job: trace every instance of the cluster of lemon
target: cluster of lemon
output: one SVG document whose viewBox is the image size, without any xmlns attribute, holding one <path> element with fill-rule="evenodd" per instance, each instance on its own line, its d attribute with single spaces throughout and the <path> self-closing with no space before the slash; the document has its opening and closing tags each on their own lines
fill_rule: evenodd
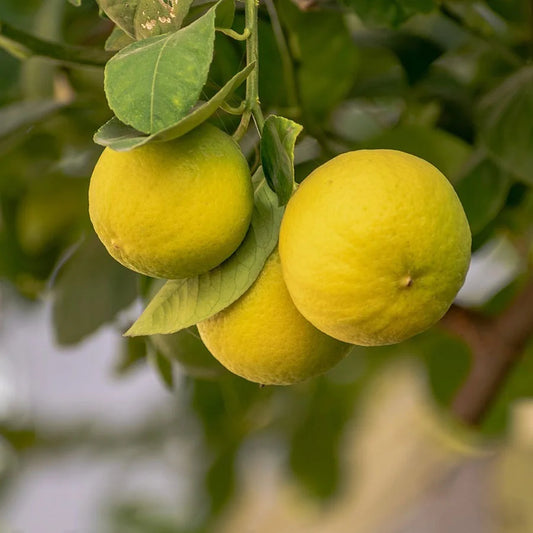
<svg viewBox="0 0 533 533">
<path fill-rule="evenodd" d="M 241 298 L 214 316 L 197 325 L 203 341 L 215 357 L 231 371 L 247 379 L 264 384 L 291 384 L 324 372 L 343 358 L 351 344 L 374 345 L 397 343 L 427 329 L 443 316 L 464 281 L 470 258 L 471 237 L 466 216 L 451 184 L 434 166 L 414 156 L 393 150 L 360 150 L 339 155 L 311 173 L 292 196 L 283 216 L 278 248 L 271 254 L 257 280 Z M 253 207 L 253 193 L 248 166 L 237 144 L 227 134 L 207 124 L 172 142 L 150 144 L 122 154 L 106 148 L 93 173 L 89 194 L 90 216 L 97 234 L 113 257 L 132 270 L 151 276 L 174 279 L 197 275 L 216 267 L 235 251 L 248 231 Z"/>
</svg>

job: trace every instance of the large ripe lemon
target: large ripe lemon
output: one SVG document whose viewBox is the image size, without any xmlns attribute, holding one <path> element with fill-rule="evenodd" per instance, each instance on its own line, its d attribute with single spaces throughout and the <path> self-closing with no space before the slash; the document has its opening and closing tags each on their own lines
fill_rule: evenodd
<svg viewBox="0 0 533 533">
<path fill-rule="evenodd" d="M 186 135 L 170 142 L 152 143 L 127 152 L 116 152 L 108 148 L 104 150 L 93 172 L 89 190 L 89 212 L 95 231 L 111 255 L 126 267 L 149 276 L 171 279 L 193 276 L 214 268 L 231 255 L 243 240 L 250 222 L 253 205 L 253 192 L 247 163 L 238 146 L 229 135 L 210 125 L 205 124 Z"/>
<path fill-rule="evenodd" d="M 339 155 L 318 168 L 307 177 L 288 203 L 281 227 L 279 248 L 285 281 L 292 298 L 299 311 L 320 330 L 342 341 L 363 345 L 381 345 L 399 342 L 423 331 L 440 319 L 447 310 L 464 281 L 470 259 L 471 236 L 465 213 L 452 186 L 440 171 L 426 161 L 406 153 L 392 150 L 360 150 Z"/>
<path fill-rule="evenodd" d="M 322 333 L 306 320 L 295 307 L 289 295 L 282 276 L 279 254 L 275 251 L 271 254 L 258 278 L 249 290 L 239 299 L 227 308 L 210 318 L 198 324 L 198 330 L 203 341 L 212 354 L 230 371 L 246 379 L 263 384 L 286 385 L 302 381 L 325 371 L 335 364 L 346 354 L 349 346 Z"/>
</svg>

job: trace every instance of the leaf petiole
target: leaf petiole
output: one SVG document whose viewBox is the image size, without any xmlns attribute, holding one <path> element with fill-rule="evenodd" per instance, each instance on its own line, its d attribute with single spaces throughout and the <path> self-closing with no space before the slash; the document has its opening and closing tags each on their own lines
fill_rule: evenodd
<svg viewBox="0 0 533 533">
<path fill-rule="evenodd" d="M 245 28 L 242 34 L 235 31 L 231 29 L 225 28 L 216 28 L 216 32 L 217 31 L 235 40 L 240 41 L 244 41 L 248 39 L 250 37 L 251 33 L 249 28 Z"/>
</svg>

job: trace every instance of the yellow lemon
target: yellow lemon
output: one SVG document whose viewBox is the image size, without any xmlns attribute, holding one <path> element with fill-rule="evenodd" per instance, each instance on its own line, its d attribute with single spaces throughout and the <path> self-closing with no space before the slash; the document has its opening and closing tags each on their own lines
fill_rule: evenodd
<svg viewBox="0 0 533 533">
<path fill-rule="evenodd" d="M 171 279 L 193 276 L 210 270 L 230 256 L 243 240 L 250 222 L 253 205 L 253 192 L 247 163 L 238 146 L 229 135 L 210 125 L 205 124 L 186 135 L 170 142 L 148 144 L 127 152 L 116 152 L 108 148 L 104 150 L 93 172 L 89 190 L 89 213 L 96 232 L 111 255 L 126 267 L 149 276 Z"/>
<path fill-rule="evenodd" d="M 449 307 L 463 283 L 470 261 L 471 236 L 465 213 L 453 188 L 444 175 L 428 162 L 406 153 L 392 150 L 360 150 L 339 155 L 318 168 L 307 177 L 288 203 L 281 227 L 279 248 L 285 282 L 297 309 L 320 330 L 340 340 L 361 345 L 381 345 L 399 342 L 423 331 L 440 319 Z"/>
<path fill-rule="evenodd" d="M 279 254 L 275 251 L 268 259 L 260 275 L 252 286 L 242 297 L 227 308 L 210 318 L 198 324 L 198 330 L 203 341 L 212 354 L 230 371 L 246 379 L 263 384 L 286 385 L 301 381 L 326 371 L 340 360 L 346 353 L 349 346 L 329 337 L 318 330 L 301 315 L 295 307 L 289 295 L 282 276 Z"/>
</svg>

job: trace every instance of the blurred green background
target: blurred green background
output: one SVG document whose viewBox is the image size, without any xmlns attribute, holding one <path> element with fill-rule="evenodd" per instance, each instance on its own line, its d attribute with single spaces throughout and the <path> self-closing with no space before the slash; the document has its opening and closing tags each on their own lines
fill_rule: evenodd
<svg viewBox="0 0 533 533">
<path fill-rule="evenodd" d="M 447 408 L 471 365 L 467 344 L 438 327 L 398 346 L 354 349 L 346 359 L 326 375 L 297 386 L 261 388 L 229 374 L 205 350 L 193 329 L 170 336 L 124 339 L 121 334 L 139 314 L 149 283 L 112 260 L 94 236 L 87 214 L 87 183 L 101 148 L 92 142 L 93 133 L 111 116 L 103 90 L 103 69 L 32 57 L 22 60 L 10 27 L 57 43 L 102 48 L 113 27 L 93 0 L 83 0 L 77 8 L 66 0 L 0 1 L 0 440 L 0 531 L 12 533 L 95 531 L 119 533 L 222 532 L 439 532 L 533 532 L 533 512 L 524 495 L 533 490 L 533 408 L 525 399 L 533 395 L 533 346 L 531 342 L 478 430 L 466 430 L 450 419 Z M 364 147 L 398 148 L 430 160 L 450 178 L 464 205 L 474 236 L 474 260 L 458 303 L 494 316 L 520 291 L 531 269 L 533 233 L 533 19 L 531 3 L 524 0 L 353 0 L 295 4 L 288 0 L 260 5 L 260 96 L 264 110 L 292 118 L 306 127 L 295 152 L 297 179 L 337 153 Z M 211 95 L 244 65 L 244 45 L 217 33 L 216 51 L 204 97 Z M 252 132 L 241 143 L 252 165 L 256 159 L 257 137 Z M 212 120 L 230 134 L 237 125 L 236 118 L 219 112 Z M 234 28 L 243 29 L 243 15 L 238 4 Z M 279 49 L 281 31 L 288 50 Z"/>
</svg>

